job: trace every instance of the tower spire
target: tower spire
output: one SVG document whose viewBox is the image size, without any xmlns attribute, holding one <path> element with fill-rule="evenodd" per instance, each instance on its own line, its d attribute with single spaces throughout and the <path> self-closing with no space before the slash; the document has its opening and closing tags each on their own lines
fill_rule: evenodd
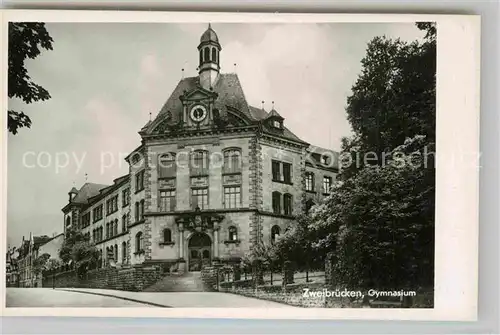
<svg viewBox="0 0 500 335">
<path fill-rule="evenodd" d="M 209 90 L 211 86 L 214 87 L 218 77 L 220 69 L 220 55 L 221 47 L 217 35 L 211 26 L 211 23 L 208 23 L 208 27 L 202 35 L 200 39 L 200 44 L 198 45 L 199 59 L 199 65 L 198 69 L 199 73 L 199 81 L 202 88 Z"/>
</svg>

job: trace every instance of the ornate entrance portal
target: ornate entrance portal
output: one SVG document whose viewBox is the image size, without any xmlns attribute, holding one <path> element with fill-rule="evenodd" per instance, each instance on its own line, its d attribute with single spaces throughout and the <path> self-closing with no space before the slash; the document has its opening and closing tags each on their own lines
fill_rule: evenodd
<svg viewBox="0 0 500 335">
<path fill-rule="evenodd" d="M 203 233 L 196 232 L 190 237 L 188 245 L 188 271 L 200 271 L 204 265 L 211 265 L 211 239 L 207 234 Z"/>
</svg>

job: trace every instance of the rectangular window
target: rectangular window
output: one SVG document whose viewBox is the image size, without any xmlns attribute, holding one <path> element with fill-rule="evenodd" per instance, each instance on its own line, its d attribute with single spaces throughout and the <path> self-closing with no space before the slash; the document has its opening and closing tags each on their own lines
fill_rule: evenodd
<svg viewBox="0 0 500 335">
<path fill-rule="evenodd" d="M 135 222 L 138 222 L 140 219 L 140 207 L 139 202 L 136 202 L 135 205 Z"/>
<path fill-rule="evenodd" d="M 145 202 L 146 201 L 142 200 L 140 202 L 140 218 L 141 220 L 144 219 L 144 208 Z"/>
<path fill-rule="evenodd" d="M 332 184 L 332 177 L 328 176 L 324 176 L 323 179 L 323 191 L 325 194 L 329 194 L 331 190 Z"/>
<path fill-rule="evenodd" d="M 223 173 L 241 173 L 241 154 L 239 150 L 234 149 L 232 150 L 228 150 L 224 151 L 224 158 Z"/>
<path fill-rule="evenodd" d="M 175 211 L 176 201 L 176 194 L 175 190 L 162 190 L 161 192 L 160 190 L 160 195 L 159 210 L 162 212 L 168 212 Z"/>
<path fill-rule="evenodd" d="M 292 197 L 290 194 L 286 194 L 283 196 L 284 206 L 284 214 L 287 215 L 292 215 Z"/>
<path fill-rule="evenodd" d="M 224 208 L 238 208 L 241 202 L 241 187 L 239 186 L 236 186 L 232 187 L 225 187 L 224 190 Z"/>
<path fill-rule="evenodd" d="M 204 151 L 196 151 L 191 154 L 191 175 L 197 176 L 202 175 L 208 175 L 209 162 L 208 161 L 208 153 Z"/>
<path fill-rule="evenodd" d="M 272 161 L 272 180 L 275 181 L 281 181 L 280 167 L 280 163 L 277 161 Z"/>
<path fill-rule="evenodd" d="M 201 189 L 192 189 L 192 208 L 195 209 L 198 207 L 201 209 L 207 209 L 208 207 L 208 188 L 203 188 Z"/>
<path fill-rule="evenodd" d="M 144 188 L 144 170 L 138 172 L 135 177 L 136 183 L 136 192 L 142 191 Z"/>
<path fill-rule="evenodd" d="M 128 188 L 122 191 L 122 206 L 124 207 L 129 205 L 129 201 L 130 189 Z"/>
<path fill-rule="evenodd" d="M 310 172 L 308 172 L 307 171 L 305 180 L 306 184 L 306 191 L 314 191 L 314 174 Z"/>
<path fill-rule="evenodd" d="M 169 178 L 176 177 L 176 163 L 175 154 L 169 153 L 167 154 L 161 155 L 158 160 L 158 174 L 159 178 Z"/>
<path fill-rule="evenodd" d="M 103 206 L 102 204 L 97 207 L 93 209 L 93 221 L 95 222 L 101 219 L 102 219 L 103 215 Z"/>
<path fill-rule="evenodd" d="M 273 212 L 276 214 L 281 214 L 281 193 L 277 192 L 273 192 L 272 195 L 272 202 Z"/>
<path fill-rule="evenodd" d="M 291 164 L 289 163 L 282 163 L 283 165 L 283 181 L 286 183 L 291 184 L 292 178 L 292 173 Z"/>
</svg>

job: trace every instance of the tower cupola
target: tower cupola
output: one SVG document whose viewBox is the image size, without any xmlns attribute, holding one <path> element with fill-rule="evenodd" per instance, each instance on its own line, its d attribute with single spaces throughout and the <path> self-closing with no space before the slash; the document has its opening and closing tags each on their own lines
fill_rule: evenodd
<svg viewBox="0 0 500 335">
<path fill-rule="evenodd" d="M 199 76 L 200 84 L 203 88 L 208 90 L 214 86 L 220 71 L 220 56 L 221 46 L 217 35 L 209 23 L 207 30 L 202 35 L 200 39 L 200 44 L 198 45 L 199 59 Z"/>
</svg>

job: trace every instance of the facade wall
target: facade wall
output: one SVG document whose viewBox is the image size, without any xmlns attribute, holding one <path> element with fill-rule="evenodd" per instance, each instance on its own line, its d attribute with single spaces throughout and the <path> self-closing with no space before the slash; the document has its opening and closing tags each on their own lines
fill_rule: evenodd
<svg viewBox="0 0 500 335">
<path fill-rule="evenodd" d="M 306 167 L 306 172 L 313 173 L 314 177 L 314 187 L 313 191 L 306 191 L 306 198 L 313 200 L 317 204 L 323 200 L 328 194 L 325 191 L 323 187 L 323 177 L 327 176 L 332 178 L 332 182 L 336 180 L 337 176 L 337 173 L 331 170 L 319 167 L 315 167 L 308 165 Z"/>
<path fill-rule="evenodd" d="M 303 158 L 303 153 L 301 149 L 289 147 L 268 141 L 263 141 L 261 145 L 262 149 L 262 166 L 263 210 L 266 212 L 273 212 L 272 201 L 272 192 L 277 191 L 282 194 L 290 193 L 293 197 L 292 215 L 298 215 L 302 209 L 303 204 L 304 182 L 304 174 L 305 162 Z M 291 184 L 273 181 L 272 170 L 272 161 L 274 160 L 292 164 L 292 180 Z M 283 198 L 281 208 L 283 211 Z"/>
<path fill-rule="evenodd" d="M 60 234 L 39 247 L 38 254 L 38 255 L 42 255 L 46 253 L 50 255 L 50 258 L 55 259 L 59 259 L 59 250 L 61 249 L 64 239 L 64 235 Z"/>
</svg>

